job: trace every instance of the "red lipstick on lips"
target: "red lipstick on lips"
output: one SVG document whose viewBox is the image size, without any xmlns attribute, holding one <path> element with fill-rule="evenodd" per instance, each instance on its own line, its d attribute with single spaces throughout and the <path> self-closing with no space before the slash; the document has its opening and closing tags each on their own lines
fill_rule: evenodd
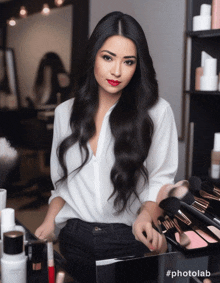
<svg viewBox="0 0 220 283">
<path fill-rule="evenodd" d="M 116 80 L 107 80 L 110 85 L 115 86 L 119 85 L 121 82 Z"/>
</svg>

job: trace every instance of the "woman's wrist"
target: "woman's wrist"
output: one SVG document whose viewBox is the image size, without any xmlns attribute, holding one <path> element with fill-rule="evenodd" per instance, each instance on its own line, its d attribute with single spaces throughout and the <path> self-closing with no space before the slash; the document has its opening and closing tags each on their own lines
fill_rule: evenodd
<svg viewBox="0 0 220 283">
<path fill-rule="evenodd" d="M 156 202 L 151 201 L 147 201 L 142 204 L 138 212 L 140 213 L 138 214 L 143 214 L 148 213 L 150 216 L 152 220 L 152 221 L 156 227 L 158 226 L 157 221 L 158 217 L 161 217 L 159 216 L 164 215 L 164 211 L 160 208 Z"/>
</svg>

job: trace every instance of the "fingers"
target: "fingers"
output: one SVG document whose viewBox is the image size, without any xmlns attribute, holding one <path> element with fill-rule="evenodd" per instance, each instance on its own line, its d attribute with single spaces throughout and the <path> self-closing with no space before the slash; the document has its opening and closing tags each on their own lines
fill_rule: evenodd
<svg viewBox="0 0 220 283">
<path fill-rule="evenodd" d="M 135 234 L 134 232 L 135 239 L 141 242 L 147 246 L 151 251 L 156 250 L 160 250 L 160 249 L 162 246 L 162 242 L 163 240 L 161 235 L 152 227 L 151 223 L 146 223 L 145 225 L 137 227 L 135 227 Z"/>
<path fill-rule="evenodd" d="M 48 238 L 50 236 L 51 232 L 49 231 L 48 231 L 42 227 L 39 227 L 35 232 L 35 236 L 39 239 L 44 240 Z"/>
<path fill-rule="evenodd" d="M 44 239 L 44 235 L 43 230 L 42 231 L 39 227 L 35 232 L 35 236 L 40 239 Z"/>
</svg>

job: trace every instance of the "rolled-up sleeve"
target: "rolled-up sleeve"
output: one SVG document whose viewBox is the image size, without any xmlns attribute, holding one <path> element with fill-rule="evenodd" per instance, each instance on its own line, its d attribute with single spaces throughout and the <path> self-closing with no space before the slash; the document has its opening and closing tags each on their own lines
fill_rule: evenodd
<svg viewBox="0 0 220 283">
<path fill-rule="evenodd" d="M 67 200 L 69 196 L 69 193 L 66 187 L 65 182 L 60 182 L 57 186 L 56 182 L 62 177 L 63 172 L 58 159 L 57 153 L 57 149 L 60 143 L 67 135 L 69 131 L 68 127 L 69 123 L 64 120 L 69 119 L 69 115 L 67 118 L 67 115 L 68 111 L 65 111 L 65 105 L 59 106 L 55 109 L 53 136 L 53 138 L 51 151 L 50 164 L 50 170 L 51 178 L 54 188 L 55 189 L 51 191 L 51 196 L 49 199 L 49 203 L 56 197 L 60 196 L 61 197 L 65 200 Z"/>
<path fill-rule="evenodd" d="M 170 183 L 174 183 L 174 179 L 177 171 L 178 165 L 178 138 L 176 126 L 172 109 L 168 103 L 166 103 L 166 107 L 164 108 L 162 113 L 156 113 L 152 118 L 154 125 L 154 132 L 150 149 L 147 159 L 145 164 L 148 170 L 149 178 L 149 187 L 146 200 L 155 202 L 159 191 L 161 187 L 165 184 Z"/>
</svg>

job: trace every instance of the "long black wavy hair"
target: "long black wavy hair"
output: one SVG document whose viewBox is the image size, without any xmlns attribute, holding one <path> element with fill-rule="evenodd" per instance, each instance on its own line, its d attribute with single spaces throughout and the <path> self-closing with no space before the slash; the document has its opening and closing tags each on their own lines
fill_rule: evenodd
<svg viewBox="0 0 220 283">
<path fill-rule="evenodd" d="M 64 87 L 60 86 L 60 84 L 58 80 L 58 74 L 64 74 L 68 76 L 67 72 L 61 59 L 57 53 L 51 52 L 47 52 L 43 57 L 40 62 L 38 67 L 37 74 L 33 89 L 36 96 L 36 102 L 40 101 L 42 94 L 41 86 L 42 87 L 44 83 L 44 70 L 46 66 L 51 67 L 51 73 L 52 71 L 50 85 L 51 83 L 51 91 L 50 96 L 46 104 L 56 104 L 57 102 L 57 96 L 56 96 L 58 92 L 62 95 L 62 101 L 66 100 L 68 97 L 69 99 L 68 94 L 71 90 L 71 86 Z"/>
<path fill-rule="evenodd" d="M 148 173 L 147 168 L 143 164 L 147 157 L 151 144 L 154 125 L 147 111 L 158 101 L 158 86 L 152 60 L 149 51 L 145 35 L 139 23 L 132 17 L 121 12 L 112 12 L 101 19 L 95 28 L 88 42 L 86 57 L 86 63 L 85 70 L 79 82 L 79 86 L 75 93 L 75 100 L 73 106 L 70 120 L 70 124 L 72 131 L 71 135 L 64 139 L 58 148 L 58 153 L 59 161 L 63 170 L 63 176 L 59 181 L 66 180 L 68 173 L 65 161 L 65 155 L 67 151 L 74 143 L 79 142 L 81 153 L 84 157 L 80 166 L 73 171 L 80 170 L 85 165 L 89 158 L 89 151 L 87 147 L 87 143 L 96 132 L 94 118 L 97 111 L 99 102 L 98 97 L 98 85 L 94 76 L 94 67 L 96 54 L 103 44 L 106 39 L 114 35 L 121 35 L 132 40 L 136 46 L 138 55 L 136 70 L 129 84 L 124 88 L 120 97 L 109 118 L 111 131 L 115 140 L 114 149 L 115 161 L 110 173 L 110 177 L 113 184 L 114 190 L 109 198 L 114 197 L 114 206 L 118 214 L 127 209 L 129 199 L 133 195 L 138 198 L 137 185 L 140 175 L 144 176 L 145 183 L 148 179 Z"/>
</svg>

